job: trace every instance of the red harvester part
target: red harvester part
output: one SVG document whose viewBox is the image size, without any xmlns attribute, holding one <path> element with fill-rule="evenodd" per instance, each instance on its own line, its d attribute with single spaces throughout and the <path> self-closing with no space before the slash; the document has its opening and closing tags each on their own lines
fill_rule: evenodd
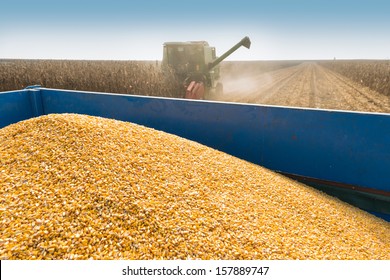
<svg viewBox="0 0 390 280">
<path fill-rule="evenodd" d="M 190 99 L 204 99 L 205 90 L 203 82 L 198 82 L 192 81 L 187 88 L 185 98 Z"/>
</svg>

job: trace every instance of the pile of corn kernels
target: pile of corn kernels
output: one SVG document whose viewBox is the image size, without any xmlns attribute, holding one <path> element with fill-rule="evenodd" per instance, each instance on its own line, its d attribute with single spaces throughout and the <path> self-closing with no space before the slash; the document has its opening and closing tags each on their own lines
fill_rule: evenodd
<svg viewBox="0 0 390 280">
<path fill-rule="evenodd" d="M 327 195 L 264 168 L 182 138 L 131 123 L 77 114 L 51 114 L 13 124 L 0 130 L 0 259 L 247 259 L 390 259 L 390 223 L 384 221 Z"/>
</svg>

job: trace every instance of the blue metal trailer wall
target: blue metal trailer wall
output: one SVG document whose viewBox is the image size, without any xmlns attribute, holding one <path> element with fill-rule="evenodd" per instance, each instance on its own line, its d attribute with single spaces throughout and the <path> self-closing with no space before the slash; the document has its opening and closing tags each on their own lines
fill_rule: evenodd
<svg viewBox="0 0 390 280">
<path fill-rule="evenodd" d="M 27 119 L 38 115 L 33 110 L 33 104 L 36 100 L 35 96 L 36 92 L 31 93 L 27 90 L 21 90 L 23 91 L 18 91 L 0 92 L 0 128 L 12 123 Z"/>
<path fill-rule="evenodd" d="M 26 118 L 37 115 L 55 113 L 78 113 L 105 117 L 137 123 L 175 134 L 201 143 L 241 158 L 264 166 L 320 187 L 342 189 L 347 192 L 346 197 L 350 196 L 350 192 L 367 195 L 373 200 L 374 210 L 390 217 L 390 114 L 380 114 L 295 108 L 174 99 L 71 91 L 39 88 L 21 91 L 0 93 L 1 126 Z"/>
</svg>

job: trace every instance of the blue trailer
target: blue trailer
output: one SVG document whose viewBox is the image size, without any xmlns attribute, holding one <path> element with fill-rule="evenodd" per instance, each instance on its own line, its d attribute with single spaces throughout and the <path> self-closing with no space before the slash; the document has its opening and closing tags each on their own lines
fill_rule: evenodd
<svg viewBox="0 0 390 280">
<path fill-rule="evenodd" d="M 79 113 L 133 122 L 187 138 L 268 168 L 317 188 L 374 214 L 390 222 L 390 114 L 343 111 L 217 102 L 210 101 L 138 96 L 117 94 L 51 89 L 34 86 L 22 90 L 4 92 L 0 92 L 0 128 L 16 122 L 46 114 L 57 113 Z"/>
</svg>

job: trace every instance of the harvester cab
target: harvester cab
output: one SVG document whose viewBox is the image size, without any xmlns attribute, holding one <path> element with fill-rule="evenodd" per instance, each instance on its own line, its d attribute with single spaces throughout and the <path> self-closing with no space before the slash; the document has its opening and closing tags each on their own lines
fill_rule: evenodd
<svg viewBox="0 0 390 280">
<path fill-rule="evenodd" d="M 163 46 L 163 67 L 172 69 L 179 80 L 182 81 L 185 91 L 183 89 L 183 97 L 191 99 L 202 99 L 213 94 L 220 95 L 223 93 L 223 85 L 218 80 L 220 77 L 219 63 L 222 61 L 240 47 L 243 46 L 249 49 L 251 44 L 249 37 L 244 37 L 243 39 L 218 58 L 216 55 L 215 47 L 212 47 L 205 41 L 175 42 L 166 42 Z"/>
</svg>

